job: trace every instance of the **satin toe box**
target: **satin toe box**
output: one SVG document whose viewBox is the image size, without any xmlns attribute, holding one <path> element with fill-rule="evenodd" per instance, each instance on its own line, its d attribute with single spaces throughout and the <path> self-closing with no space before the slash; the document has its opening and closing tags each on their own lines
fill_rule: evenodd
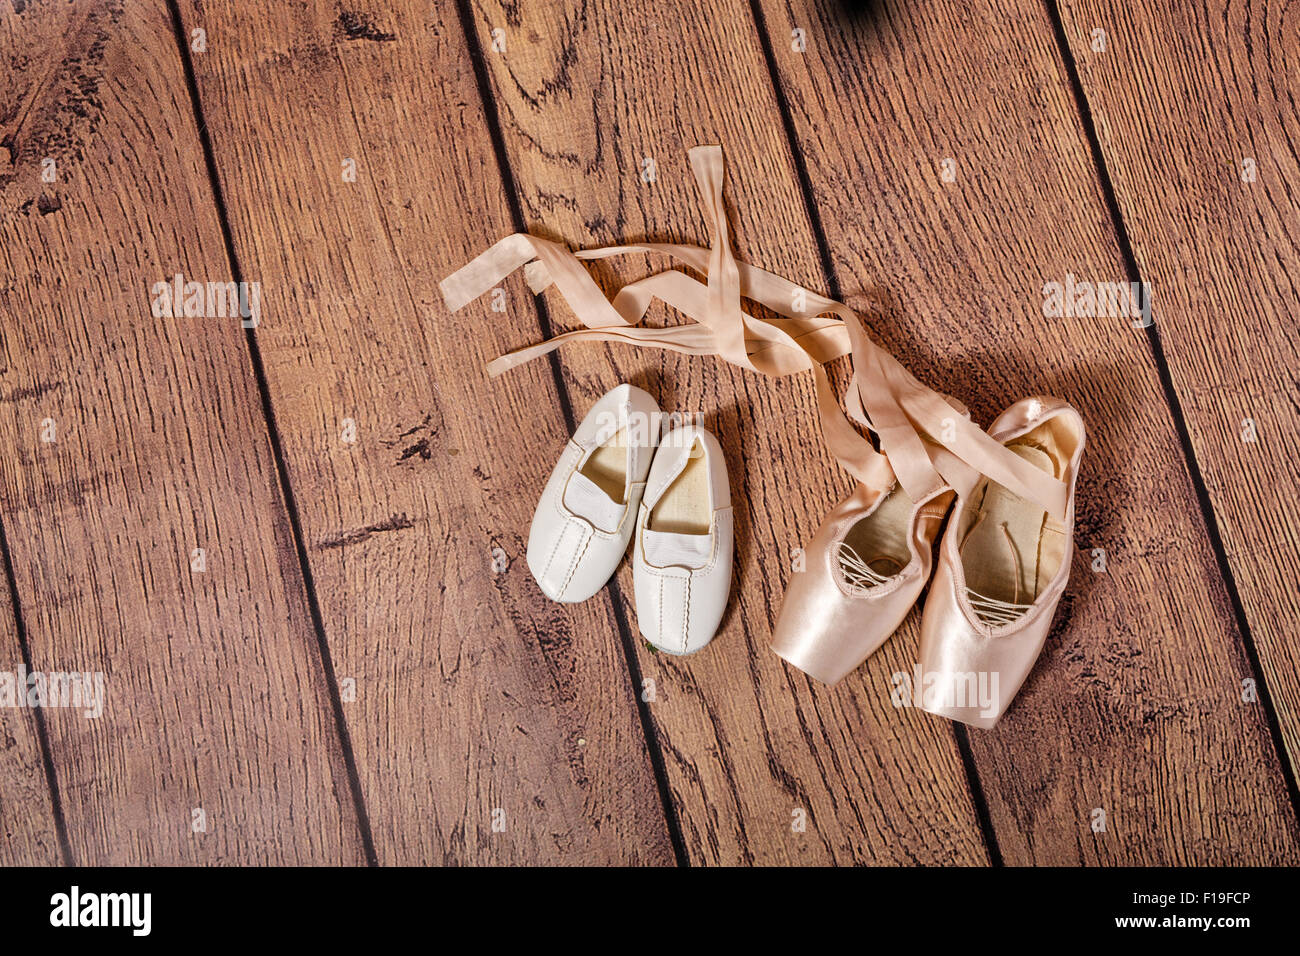
<svg viewBox="0 0 1300 956">
<path fill-rule="evenodd" d="M 771 647 L 776 654 L 818 681 L 830 685 L 837 683 L 860 665 L 892 635 L 915 603 L 924 584 L 924 577 L 917 571 L 900 575 L 890 586 L 847 595 L 824 562 L 819 562 L 818 566 L 795 574 L 789 586 L 772 636 Z"/>
<path fill-rule="evenodd" d="M 992 629 L 973 623 L 958 601 L 950 570 L 941 563 L 923 613 L 920 649 L 921 705 L 925 711 L 983 729 L 992 729 L 1003 716 L 1035 664 L 1050 628 L 1051 613 L 1037 615 L 1009 629 Z"/>
</svg>

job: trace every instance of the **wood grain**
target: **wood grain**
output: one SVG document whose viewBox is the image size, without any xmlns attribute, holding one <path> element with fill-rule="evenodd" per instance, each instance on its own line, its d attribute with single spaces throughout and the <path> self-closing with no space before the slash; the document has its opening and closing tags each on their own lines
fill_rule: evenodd
<svg viewBox="0 0 1300 956">
<path fill-rule="evenodd" d="M 1078 406 L 1089 425 L 1089 447 L 1078 492 L 1077 553 L 1072 581 L 1047 648 L 1012 710 L 994 732 L 971 732 L 971 745 L 1003 857 L 1009 863 L 1278 863 L 1297 859 L 1295 826 L 1262 709 L 1241 703 L 1240 682 L 1248 667 L 1145 338 L 1126 318 L 1045 318 L 1044 284 L 1073 276 L 1096 281 L 1127 281 L 1047 15 L 1036 3 L 886 3 L 854 16 L 840 4 L 767 1 L 763 9 L 798 139 L 839 278 L 851 301 L 873 312 L 876 336 L 924 380 L 959 397 L 984 423 L 1013 400 L 1034 393 L 1062 394 Z M 781 42 L 796 27 L 808 33 L 805 53 Z M 1106 549 L 1106 574 L 1092 571 L 1093 548 Z M 1093 830 L 1096 809 L 1106 812 L 1105 833 Z M 944 182 L 945 158 L 955 161 L 953 182 Z"/>
<path fill-rule="evenodd" d="M 0 705 L 0 866 L 58 865 L 61 861 L 51 799 L 40 750 L 35 710 Z M 0 671 L 15 675 L 25 668 L 8 586 L 0 588 Z M 0 403 L 7 398 L 0 394 Z"/>
<path fill-rule="evenodd" d="M 568 434 L 552 374 L 540 363 L 503 382 L 489 385 L 482 365 L 509 344 L 538 337 L 538 318 L 527 295 L 514 288 L 504 314 L 477 308 L 449 316 L 436 283 L 513 226 L 461 27 L 452 5 L 313 2 L 264 12 L 236 2 L 181 3 L 186 30 L 205 28 L 212 45 L 193 60 L 241 263 L 266 288 L 267 320 L 256 330 L 339 681 L 355 680 L 356 701 L 344 704 L 380 863 L 672 863 L 672 850 L 628 672 L 607 598 L 569 609 L 551 603 L 536 589 L 524 560 L 526 537 L 536 498 Z M 356 423 L 356 443 L 340 440 L 347 419 Z M 355 182 L 344 177 L 345 159 L 355 161 Z"/>
<path fill-rule="evenodd" d="M 784 665 L 766 646 L 793 563 L 792 550 L 802 546 L 850 484 L 822 447 L 809 377 L 773 382 L 711 360 L 619 348 L 579 345 L 561 355 L 564 381 L 579 416 L 605 390 L 624 380 L 647 388 L 666 410 L 695 414 L 718 435 L 726 452 L 737 519 L 737 554 L 731 609 L 711 647 L 687 659 L 652 653 L 637 636 L 639 670 L 656 688 L 650 708 L 689 858 L 701 863 L 982 862 L 987 860 L 951 727 L 891 707 L 886 674 L 907 669 L 896 643 L 881 652 L 870 681 L 860 672 L 830 691 Z M 543 8 L 477 2 L 473 17 L 502 119 L 504 139 L 529 227 L 576 245 L 606 245 L 636 237 L 708 242 L 685 151 L 697 144 L 722 143 L 729 166 L 728 195 L 738 255 L 819 290 L 825 283 L 751 11 L 745 3 L 717 1 L 633 7 L 611 2 L 551 4 Z M 631 627 L 636 628 L 629 568 L 618 574 L 618 594 Z M 576 325 L 563 306 L 556 307 L 557 325 Z M 806 813 L 806 833 L 791 828 L 799 809 Z M 655 165 L 654 181 L 646 181 L 647 159 Z M 633 262 L 621 274 L 641 274 Z"/>
<path fill-rule="evenodd" d="M 1300 664 L 1290 630 L 1298 614 L 1297 339 L 1288 313 L 1298 297 L 1297 12 L 1278 2 L 1125 5 L 1067 0 L 1060 15 L 1139 273 L 1154 286 L 1156 335 L 1122 317 L 1046 318 L 1042 286 L 1067 278 L 1127 282 L 1126 264 L 1055 36 L 1052 4 L 706 0 L 632 8 L 601 0 L 541 5 L 310 0 L 253 12 L 235 0 L 179 0 L 224 205 L 214 196 L 167 2 L 0 3 L 0 510 L 35 668 L 106 672 L 109 706 L 98 721 L 58 708 L 43 712 L 74 863 L 362 863 L 366 823 L 381 863 L 672 863 L 675 825 L 690 863 L 988 863 L 953 724 L 890 704 L 893 674 L 912 670 L 918 615 L 857 673 L 830 691 L 782 664 L 766 645 L 798 548 L 850 485 L 822 449 L 808 379 L 764 380 L 716 361 L 588 344 L 522 368 L 489 383 L 485 360 L 576 322 L 561 304 L 541 313 L 516 277 L 500 313 L 484 301 L 449 316 L 436 282 L 521 220 L 575 246 L 642 238 L 708 241 L 685 150 L 718 141 L 729 159 L 728 205 L 740 255 L 861 308 L 879 339 L 926 381 L 963 399 L 983 422 L 1026 393 L 1064 394 L 1090 423 L 1073 581 L 1041 663 L 1003 724 L 968 738 L 1000 858 L 1014 864 L 1297 863 L 1299 834 L 1264 706 L 1240 696 L 1253 668 L 1178 439 L 1181 412 L 1293 767 L 1300 758 Z M 523 562 L 529 518 L 571 421 L 620 380 L 647 387 L 667 410 L 698 414 L 725 444 L 738 520 L 733 606 L 713 647 L 686 660 L 652 653 L 637 636 L 630 573 L 582 606 L 547 603 Z M 63 863 L 33 712 L 0 708 L 0 865 Z M 218 217 L 226 213 L 244 278 L 262 283 L 262 320 L 254 335 L 294 496 L 284 502 L 248 339 L 235 318 L 152 318 L 150 286 L 179 272 L 200 281 L 233 279 Z M 368 821 L 358 821 L 329 685 L 338 686 Z M 9 592 L 0 587 L 0 671 L 22 661 Z M 662 754 L 672 818 L 661 803 L 650 750 Z M 332 671 L 325 671 L 309 604 L 315 593 Z M 296 511 L 309 559 L 305 580 L 289 516 Z M 639 276 L 650 262 L 631 259 L 600 273 Z M 1165 401 L 1162 360 L 1179 404 Z"/>
<path fill-rule="evenodd" d="M 1300 10 L 1282 3 L 1156 3 L 1134 8 L 1110 3 L 1068 3 L 1060 10 L 1142 279 L 1152 284 L 1158 333 L 1190 434 L 1295 773 L 1300 772 L 1300 655 L 1293 626 L 1300 617 L 1300 497 L 1300 461 L 1294 453 L 1294 438 L 1300 431 L 1300 409 L 1296 402 L 1300 347 L 1295 324 L 1300 268 L 1300 110 Z M 1094 51 L 1093 30 L 1105 30 L 1105 50 Z"/>
<path fill-rule="evenodd" d="M 96 721 L 63 708 L 45 713 L 75 863 L 83 864 L 354 863 L 362 860 L 359 832 L 244 336 L 237 318 L 153 318 L 150 286 L 178 272 L 198 282 L 230 279 L 170 18 L 162 2 L 27 5 L 0 18 L 0 64 L 9 80 L 0 89 L 0 276 L 0 395 L 0 486 L 18 590 L 36 669 L 104 671 L 108 705 Z M 192 571 L 194 548 L 206 550 L 206 571 Z M 56 181 L 41 180 L 46 156 L 55 161 Z"/>
</svg>

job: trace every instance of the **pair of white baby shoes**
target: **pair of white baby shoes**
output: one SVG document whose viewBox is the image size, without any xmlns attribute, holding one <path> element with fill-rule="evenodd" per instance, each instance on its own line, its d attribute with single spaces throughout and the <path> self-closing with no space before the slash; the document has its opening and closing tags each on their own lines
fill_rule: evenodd
<svg viewBox="0 0 1300 956">
<path fill-rule="evenodd" d="M 542 494 L 529 532 L 527 563 L 543 592 L 554 601 L 572 603 L 591 597 L 612 577 L 632 536 L 634 593 L 640 633 L 656 648 L 677 655 L 693 653 L 710 642 L 721 622 L 729 595 L 733 555 L 733 518 L 724 456 L 716 437 L 694 424 L 675 427 L 662 434 L 663 416 L 655 400 L 642 389 L 623 383 L 597 401 L 568 442 Z"/>
</svg>

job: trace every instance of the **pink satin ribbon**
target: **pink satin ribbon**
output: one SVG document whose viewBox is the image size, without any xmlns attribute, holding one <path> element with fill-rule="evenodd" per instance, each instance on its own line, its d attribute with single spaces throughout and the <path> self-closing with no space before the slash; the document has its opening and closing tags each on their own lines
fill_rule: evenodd
<svg viewBox="0 0 1300 956">
<path fill-rule="evenodd" d="M 441 283 L 441 291 L 452 312 L 495 287 L 523 265 L 530 288 L 537 294 L 554 285 L 585 327 L 509 353 L 488 364 L 492 377 L 574 340 L 612 341 L 697 355 L 715 355 L 743 368 L 777 378 L 811 369 L 815 378 L 823 439 L 838 462 L 863 485 L 886 492 L 896 479 L 915 502 L 949 487 L 966 494 L 983 474 L 1064 521 L 1069 487 L 1006 449 L 972 422 L 956 402 L 919 383 L 893 356 L 870 340 L 857 314 L 841 303 L 825 298 L 771 273 L 734 259 L 723 206 L 724 163 L 720 146 L 700 146 L 689 151 L 690 160 L 703 200 L 711 235 L 711 247 L 665 243 L 630 244 L 573 252 L 555 242 L 525 234 L 507 236 Z M 707 285 L 678 269 L 665 270 L 623 286 L 609 301 L 581 262 L 638 252 L 666 255 L 707 276 Z M 855 371 L 841 406 L 822 365 L 850 352 Z M 639 325 L 655 298 L 687 316 L 693 322 L 661 329 Z M 760 319 L 742 310 L 742 297 L 759 303 L 782 318 Z M 853 426 L 854 420 L 877 433 L 883 455 Z"/>
</svg>

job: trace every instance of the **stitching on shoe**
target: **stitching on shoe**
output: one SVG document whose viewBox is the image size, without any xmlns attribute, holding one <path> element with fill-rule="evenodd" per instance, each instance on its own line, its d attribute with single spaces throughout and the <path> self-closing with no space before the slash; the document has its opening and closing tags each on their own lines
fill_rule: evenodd
<svg viewBox="0 0 1300 956">
<path fill-rule="evenodd" d="M 549 556 L 542 570 L 540 577 L 545 580 L 554 560 L 563 537 L 566 525 L 562 525 L 559 532 L 556 537 Z"/>
<path fill-rule="evenodd" d="M 563 501 L 568 482 L 577 470 L 577 464 L 575 461 L 569 468 L 555 495 L 551 498 L 551 504 L 556 514 L 560 516 L 566 523 L 571 517 L 571 513 L 567 511 Z M 576 449 L 579 453 L 579 461 L 581 457 L 581 450 L 570 441 L 571 448 L 565 451 L 567 455 Z"/>
<path fill-rule="evenodd" d="M 685 580 L 685 591 L 683 613 L 682 649 L 684 653 L 689 645 L 689 634 L 690 602 L 692 575 L 688 575 Z"/>
<path fill-rule="evenodd" d="M 559 493 L 551 498 L 550 503 L 556 515 L 560 518 L 562 522 L 549 556 L 540 576 L 544 580 L 550 570 L 566 531 L 573 519 L 571 515 L 565 511 L 563 504 L 563 493 L 569 477 L 565 477 L 565 482 L 560 485 Z M 576 450 L 581 457 L 581 448 L 570 438 L 564 453 L 562 453 L 561 462 L 567 456 L 571 456 Z M 562 596 L 570 578 L 566 577 L 556 594 L 557 599 Z M 567 473 L 570 478 L 577 465 L 571 465 Z"/>
<path fill-rule="evenodd" d="M 658 607 L 657 622 L 659 631 L 662 631 L 664 619 L 663 612 L 664 582 L 664 577 L 662 575 L 658 576 L 659 586 Z"/>
<path fill-rule="evenodd" d="M 585 554 L 589 546 L 591 539 L 591 535 L 585 535 L 583 539 L 581 549 L 577 550 L 565 576 L 562 587 L 558 593 L 562 595 L 566 590 L 577 568 Z M 579 534 L 583 533 L 582 527 L 578 526 Z M 570 522 L 571 526 L 577 522 Z"/>
</svg>

